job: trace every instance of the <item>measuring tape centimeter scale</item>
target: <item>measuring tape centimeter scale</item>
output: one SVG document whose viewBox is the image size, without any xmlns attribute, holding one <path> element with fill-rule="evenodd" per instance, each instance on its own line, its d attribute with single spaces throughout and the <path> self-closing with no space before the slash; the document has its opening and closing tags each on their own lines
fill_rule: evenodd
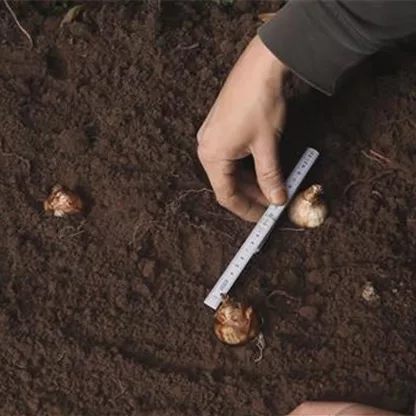
<svg viewBox="0 0 416 416">
<path fill-rule="evenodd" d="M 264 213 L 243 244 L 208 295 L 204 300 L 204 304 L 215 310 L 216 310 L 222 301 L 221 295 L 226 295 L 240 275 L 245 267 L 253 256 L 260 250 L 278 219 L 292 198 L 295 194 L 297 189 L 316 160 L 319 156 L 319 152 L 312 148 L 307 148 L 288 178 L 286 184 L 288 195 L 288 199 L 285 205 L 270 205 Z"/>
</svg>

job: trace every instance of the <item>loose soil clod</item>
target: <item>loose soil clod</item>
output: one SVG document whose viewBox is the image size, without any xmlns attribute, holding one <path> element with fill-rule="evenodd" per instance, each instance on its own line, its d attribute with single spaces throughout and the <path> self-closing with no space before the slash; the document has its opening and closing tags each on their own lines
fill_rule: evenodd
<svg viewBox="0 0 416 416">
<path fill-rule="evenodd" d="M 363 288 L 362 293 L 362 298 L 366 301 L 371 303 L 376 301 L 380 299 L 380 298 L 374 287 L 371 282 L 366 282 L 366 283 Z"/>
</svg>

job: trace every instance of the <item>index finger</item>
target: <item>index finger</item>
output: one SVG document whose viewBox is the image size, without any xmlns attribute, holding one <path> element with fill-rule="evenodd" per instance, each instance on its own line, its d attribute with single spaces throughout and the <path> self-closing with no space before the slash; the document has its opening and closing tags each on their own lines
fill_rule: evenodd
<svg viewBox="0 0 416 416">
<path fill-rule="evenodd" d="M 207 174 L 218 203 L 223 207 L 236 215 L 246 221 L 255 222 L 260 218 L 264 211 L 264 207 L 256 201 L 251 199 L 241 191 L 238 187 L 236 175 L 236 162 L 228 160 L 207 160 L 201 157 L 201 162 Z"/>
</svg>

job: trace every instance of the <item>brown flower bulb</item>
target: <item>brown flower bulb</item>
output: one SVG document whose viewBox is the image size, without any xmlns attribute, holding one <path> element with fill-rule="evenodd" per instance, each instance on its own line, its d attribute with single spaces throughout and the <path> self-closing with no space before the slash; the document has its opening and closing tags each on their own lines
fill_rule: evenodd
<svg viewBox="0 0 416 416">
<path fill-rule="evenodd" d="M 260 333 L 260 320 L 254 309 L 250 306 L 246 306 L 239 302 L 234 301 L 227 295 L 217 310 L 214 317 L 214 333 L 221 342 L 232 345 L 241 345 L 257 337 Z"/>
<path fill-rule="evenodd" d="M 291 204 L 289 205 L 288 216 L 292 223 L 302 228 L 312 228 L 319 227 L 324 222 L 328 215 L 328 208 L 322 198 L 323 190 L 322 185 L 314 184 L 296 196 Z"/>
<path fill-rule="evenodd" d="M 46 212 L 53 212 L 54 215 L 58 217 L 62 217 L 69 214 L 73 214 L 81 212 L 83 209 L 83 204 L 79 196 L 69 189 L 64 188 L 60 185 L 55 185 L 52 190 L 50 196 L 44 201 L 43 205 Z"/>
</svg>

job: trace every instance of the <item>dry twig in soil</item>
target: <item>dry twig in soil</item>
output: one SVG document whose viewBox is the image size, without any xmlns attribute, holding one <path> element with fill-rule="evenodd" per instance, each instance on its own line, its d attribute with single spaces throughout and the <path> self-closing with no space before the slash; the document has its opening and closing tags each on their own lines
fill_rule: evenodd
<svg viewBox="0 0 416 416">
<path fill-rule="evenodd" d="M 402 165 L 396 161 L 389 158 L 372 149 L 371 148 L 368 152 L 362 151 L 362 154 L 366 157 L 372 160 L 374 160 L 383 165 L 399 171 L 401 171 L 412 176 L 413 178 L 414 173 L 408 168 Z"/>
<path fill-rule="evenodd" d="M 148 222 L 141 220 L 134 226 L 134 227 L 132 239 L 131 244 L 132 244 L 134 249 L 136 249 L 136 245 L 137 241 L 140 241 L 150 230 L 157 222 L 158 221 L 152 220 Z"/>
<path fill-rule="evenodd" d="M 234 237 L 233 237 L 229 234 L 223 231 L 218 229 L 214 230 L 215 229 L 209 229 L 205 224 L 199 225 L 191 222 L 190 225 L 192 228 L 197 229 L 209 234 L 214 234 L 218 233 L 230 239 L 230 240 L 234 240 Z"/>
<path fill-rule="evenodd" d="M 175 47 L 174 51 L 181 50 L 191 50 L 199 47 L 200 46 L 199 43 L 193 43 L 195 44 L 187 45 L 189 46 L 180 44 L 179 45 Z"/>
<path fill-rule="evenodd" d="M 83 220 L 76 228 L 72 226 L 66 226 L 61 229 L 58 234 L 58 239 L 64 239 L 62 238 L 69 239 L 75 237 L 84 233 L 85 231 L 83 228 L 85 224 L 85 220 Z M 68 231 L 72 230 L 74 232 L 67 234 L 66 233 L 67 229 Z"/>
<path fill-rule="evenodd" d="M 390 165 L 392 164 L 392 160 L 371 149 L 370 149 L 368 153 L 365 151 L 360 152 L 366 157 L 371 160 L 375 161 L 384 165 L 386 164 Z"/>
<path fill-rule="evenodd" d="M 33 41 L 31 36 L 28 32 L 20 23 L 15 13 L 8 2 L 8 0 L 3 0 L 5 4 L 6 7 L 12 16 L 14 20 L 18 27 L 21 31 L 28 39 L 30 44 L 30 48 L 33 48 Z"/>
<path fill-rule="evenodd" d="M 370 184 L 376 180 L 393 173 L 397 170 L 395 169 L 390 169 L 390 170 L 383 172 L 380 173 L 370 178 L 365 179 L 361 180 L 353 181 L 344 189 L 343 195 L 345 196 L 351 188 L 361 183 L 370 183 Z"/>
<path fill-rule="evenodd" d="M 274 290 L 270 293 L 269 294 L 266 299 L 266 306 L 269 308 L 273 309 L 276 307 L 274 303 L 271 300 L 274 296 L 279 295 L 291 300 L 298 302 L 300 301 L 300 299 L 295 297 L 288 294 L 285 291 L 277 289 L 275 290 Z"/>
<path fill-rule="evenodd" d="M 256 344 L 257 355 L 255 356 L 254 361 L 256 363 L 262 360 L 263 356 L 263 352 L 266 346 L 265 338 L 263 334 L 264 333 L 260 333 L 257 339 Z"/>
<path fill-rule="evenodd" d="M 56 363 L 60 363 L 64 358 L 66 354 L 66 352 L 64 351 L 61 352 L 56 361 Z"/>
<path fill-rule="evenodd" d="M 190 195 L 208 192 L 209 193 L 213 193 L 213 191 L 207 188 L 200 188 L 202 189 L 193 190 L 193 189 L 185 191 L 179 194 L 180 195 L 168 204 L 166 206 L 166 212 L 172 214 L 176 212 L 179 209 L 180 203 L 182 200 Z"/>
<path fill-rule="evenodd" d="M 116 400 L 119 397 L 123 395 L 124 395 L 127 390 L 127 387 L 123 386 L 120 380 L 118 378 L 117 380 L 113 378 L 113 382 L 119 386 L 120 390 L 112 399 L 112 400 Z"/>
<path fill-rule="evenodd" d="M 395 161 L 387 157 L 372 149 L 371 148 L 368 152 L 364 151 L 361 152 L 365 157 L 369 159 L 377 162 L 384 166 L 390 167 L 387 171 L 381 173 L 367 179 L 360 180 L 354 181 L 347 185 L 343 192 L 344 197 L 352 187 L 358 184 L 363 183 L 371 183 L 380 178 L 395 172 L 396 171 L 400 171 L 413 176 L 413 174 L 408 168 L 404 167 Z"/>
</svg>

